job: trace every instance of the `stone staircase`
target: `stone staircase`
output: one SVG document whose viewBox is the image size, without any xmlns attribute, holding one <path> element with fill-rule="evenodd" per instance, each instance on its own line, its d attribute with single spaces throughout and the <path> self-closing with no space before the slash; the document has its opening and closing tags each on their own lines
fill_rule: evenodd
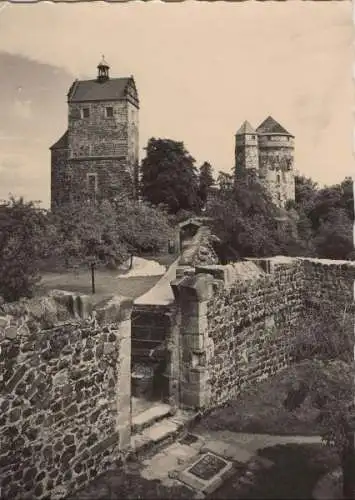
<svg viewBox="0 0 355 500">
<path fill-rule="evenodd" d="M 173 409 L 169 404 L 156 404 L 143 412 L 133 417 L 132 422 L 131 451 L 129 455 L 133 457 L 141 456 L 151 451 L 155 453 L 164 446 L 183 436 L 188 430 L 190 426 L 197 416 L 197 413 L 189 410 Z"/>
</svg>

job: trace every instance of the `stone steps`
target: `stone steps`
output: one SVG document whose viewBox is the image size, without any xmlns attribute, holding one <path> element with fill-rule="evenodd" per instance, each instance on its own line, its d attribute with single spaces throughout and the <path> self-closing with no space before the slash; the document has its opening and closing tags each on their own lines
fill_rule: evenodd
<svg viewBox="0 0 355 500">
<path fill-rule="evenodd" d="M 165 417 L 158 421 L 156 421 L 149 426 L 133 433 L 131 437 L 131 453 L 129 454 L 129 458 L 136 458 L 151 452 L 156 453 L 159 449 L 181 437 L 186 433 L 189 426 L 197 416 L 196 412 L 183 410 L 177 410 L 175 413 Z"/>
<path fill-rule="evenodd" d="M 142 430 L 151 426 L 157 422 L 172 414 L 173 411 L 170 405 L 161 403 L 153 406 L 133 417 L 132 422 L 132 433 L 138 433 L 142 431 Z"/>
</svg>

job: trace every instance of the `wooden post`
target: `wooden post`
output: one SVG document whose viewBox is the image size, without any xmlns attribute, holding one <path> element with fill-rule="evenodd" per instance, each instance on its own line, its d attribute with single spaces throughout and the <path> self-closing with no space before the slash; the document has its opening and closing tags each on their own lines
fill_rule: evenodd
<svg viewBox="0 0 355 500">
<path fill-rule="evenodd" d="M 92 290 L 92 294 L 95 294 L 95 266 L 95 262 L 92 262 L 91 265 L 91 274 Z"/>
</svg>

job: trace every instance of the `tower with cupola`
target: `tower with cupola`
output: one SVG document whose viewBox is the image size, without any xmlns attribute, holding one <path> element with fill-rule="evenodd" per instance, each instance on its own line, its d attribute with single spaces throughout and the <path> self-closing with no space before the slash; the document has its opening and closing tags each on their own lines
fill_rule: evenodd
<svg viewBox="0 0 355 500">
<path fill-rule="evenodd" d="M 122 195 L 135 197 L 137 189 L 139 152 L 139 100 L 137 90 L 133 76 L 120 78 L 111 78 L 109 66 L 103 57 L 97 68 L 97 75 L 95 79 L 74 81 L 67 94 L 68 112 L 68 124 L 66 132 L 51 148 L 51 202 L 52 208 L 70 201 L 110 199 Z"/>
</svg>

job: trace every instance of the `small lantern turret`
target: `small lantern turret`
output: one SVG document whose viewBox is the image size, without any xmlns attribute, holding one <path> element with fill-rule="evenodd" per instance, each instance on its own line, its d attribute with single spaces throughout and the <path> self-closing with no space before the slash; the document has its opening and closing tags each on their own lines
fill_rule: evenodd
<svg viewBox="0 0 355 500">
<path fill-rule="evenodd" d="M 97 67 L 98 71 L 98 75 L 97 79 L 99 82 L 103 82 L 108 80 L 109 78 L 109 70 L 110 68 L 106 61 L 105 62 L 104 56 L 102 56 L 102 60 L 98 65 Z"/>
</svg>

